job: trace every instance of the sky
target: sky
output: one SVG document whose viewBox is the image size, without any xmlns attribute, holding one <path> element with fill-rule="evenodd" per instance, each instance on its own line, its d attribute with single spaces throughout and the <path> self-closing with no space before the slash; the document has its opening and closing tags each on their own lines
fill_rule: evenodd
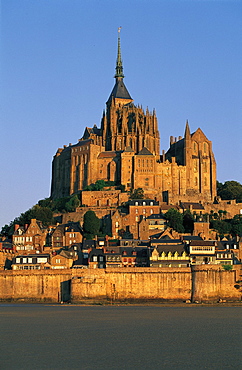
<svg viewBox="0 0 242 370">
<path fill-rule="evenodd" d="M 85 127 L 99 126 L 103 110 L 115 82 L 114 78 L 117 49 L 117 29 L 121 26 L 121 48 L 126 86 L 135 103 L 156 111 L 161 139 L 161 149 L 168 150 L 170 136 L 183 136 L 187 119 L 192 133 L 199 127 L 212 142 L 217 165 L 217 178 L 221 183 L 232 179 L 242 183 L 242 157 L 241 153 L 242 119 L 242 1 L 163 0 L 1 0 L 1 32 L 0 113 L 2 148 L 0 192 L 0 228 L 30 208 L 40 200 L 50 196 L 51 162 L 58 148 L 76 142 L 82 137 Z"/>
</svg>

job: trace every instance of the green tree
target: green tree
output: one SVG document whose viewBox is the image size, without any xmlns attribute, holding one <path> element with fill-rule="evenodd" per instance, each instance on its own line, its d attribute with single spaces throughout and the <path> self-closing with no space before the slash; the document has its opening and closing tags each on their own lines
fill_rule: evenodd
<svg viewBox="0 0 242 370">
<path fill-rule="evenodd" d="M 130 191 L 129 199 L 144 199 L 144 190 L 141 188 L 136 188 L 138 189 L 134 189 Z"/>
<path fill-rule="evenodd" d="M 178 232 L 183 233 L 185 230 L 183 224 L 183 217 L 181 213 L 177 210 L 173 208 L 171 208 L 165 213 L 165 217 L 168 221 L 168 225 L 172 228 Z"/>
<path fill-rule="evenodd" d="M 192 233 L 194 229 L 194 218 L 190 211 L 188 210 L 186 210 L 183 215 L 183 225 L 186 233 Z"/>
<path fill-rule="evenodd" d="M 70 199 L 65 205 L 65 207 L 68 213 L 69 212 L 75 212 L 76 208 L 80 206 L 80 201 L 77 195 L 73 195 Z"/>
<path fill-rule="evenodd" d="M 98 217 L 96 215 L 94 211 L 90 210 L 84 214 L 84 220 L 83 227 L 84 235 L 87 239 L 91 239 L 96 235 L 99 233 L 100 225 L 100 221 Z"/>
<path fill-rule="evenodd" d="M 217 194 L 222 198 L 220 199 L 228 200 L 237 199 L 235 200 L 239 203 L 242 202 L 242 186 L 239 182 L 235 181 L 226 181 L 224 184 L 217 182 Z"/>
<path fill-rule="evenodd" d="M 238 236 L 242 237 L 242 215 L 235 215 L 231 221 L 230 223 L 231 227 L 231 234 L 234 236 L 238 235 Z"/>
<path fill-rule="evenodd" d="M 30 209 L 23 213 L 17 218 L 15 219 L 15 223 L 20 223 L 18 224 L 22 225 L 30 223 L 31 219 L 36 219 L 42 222 L 44 226 L 48 226 L 53 223 L 54 223 L 53 217 L 53 213 L 51 209 L 47 207 L 41 207 L 37 204 Z"/>
<path fill-rule="evenodd" d="M 97 180 L 95 184 L 94 185 L 94 190 L 98 191 L 102 191 L 106 184 L 104 180 Z"/>
<path fill-rule="evenodd" d="M 211 228 L 217 230 L 218 234 L 223 237 L 225 235 L 230 234 L 231 230 L 231 226 L 230 223 L 222 220 L 211 220 L 210 225 Z"/>
</svg>

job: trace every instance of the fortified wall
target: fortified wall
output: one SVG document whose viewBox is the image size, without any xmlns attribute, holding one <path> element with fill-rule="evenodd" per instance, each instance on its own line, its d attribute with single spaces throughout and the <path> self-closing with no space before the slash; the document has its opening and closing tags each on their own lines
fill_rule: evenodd
<svg viewBox="0 0 242 370">
<path fill-rule="evenodd" d="M 70 301 L 74 303 L 80 302 L 129 301 L 184 301 L 189 300 L 202 302 L 223 300 L 234 301 L 241 300 L 241 289 L 238 288 L 238 281 L 241 280 L 241 265 L 235 266 L 232 271 L 225 271 L 218 266 L 206 265 L 202 265 L 189 268 L 139 268 L 99 269 L 85 269 L 81 270 L 67 269 L 59 271 L 55 270 L 34 270 L 30 271 L 18 270 L 13 271 L 11 270 L 0 271 L 0 300 L 5 301 L 18 300 L 32 302 L 65 302 Z"/>
</svg>

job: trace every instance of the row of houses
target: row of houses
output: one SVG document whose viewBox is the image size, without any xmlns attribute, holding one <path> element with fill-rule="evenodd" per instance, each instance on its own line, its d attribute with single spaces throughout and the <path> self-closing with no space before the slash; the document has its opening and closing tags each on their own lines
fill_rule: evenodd
<svg viewBox="0 0 242 370">
<path fill-rule="evenodd" d="M 96 240 L 85 240 L 81 243 L 77 243 L 69 247 L 62 248 L 57 251 L 53 250 L 49 253 L 23 254 L 19 254 L 14 257 L 12 261 L 12 270 L 33 269 L 94 268 L 146 267 L 152 267 L 156 268 L 169 267 L 188 267 L 192 265 L 207 264 L 216 264 L 227 265 L 240 264 L 242 256 L 242 242 L 237 239 L 216 241 L 210 240 L 204 240 L 199 237 L 186 236 L 175 240 L 167 229 L 160 239 L 147 240 L 127 239 L 116 240 L 104 238 L 99 238 Z"/>
</svg>

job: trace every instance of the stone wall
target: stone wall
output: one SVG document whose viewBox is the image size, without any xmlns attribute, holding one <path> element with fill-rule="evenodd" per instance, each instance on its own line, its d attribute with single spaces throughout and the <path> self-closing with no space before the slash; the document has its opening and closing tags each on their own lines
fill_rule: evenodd
<svg viewBox="0 0 242 370">
<path fill-rule="evenodd" d="M 91 299 L 96 299 L 101 300 L 103 299 L 116 300 L 175 300 L 180 301 L 190 299 L 192 285 L 190 268 L 174 269 L 136 268 L 127 268 L 111 269 L 105 270 L 91 270 L 83 272 L 83 274 L 75 277 L 72 281 L 72 289 L 71 293 L 73 302 Z"/>
<path fill-rule="evenodd" d="M 127 300 L 136 301 L 150 301 L 154 300 L 165 301 L 184 301 L 189 300 L 202 302 L 224 300 L 230 301 L 237 300 L 241 300 L 241 290 L 235 288 L 236 282 L 241 279 L 241 265 L 235 266 L 232 271 L 225 271 L 221 267 L 213 265 L 202 265 L 189 268 L 142 268 L 96 269 L 75 270 L 75 269 L 56 270 L 6 271 L 0 271 L 0 300 L 18 300 L 34 302 L 62 302 L 60 301 L 86 302 L 91 300 L 96 302 L 101 301 L 123 301 Z"/>
<path fill-rule="evenodd" d="M 30 270 L 22 271 L 18 270 L 0 271 L 0 300 L 13 300 L 53 302 L 68 301 L 70 298 L 69 294 L 70 290 L 70 284 L 72 276 L 72 272 L 69 268 L 61 271 L 49 270 Z"/>
<path fill-rule="evenodd" d="M 234 270 L 226 271 L 220 266 L 212 265 L 200 265 L 196 266 L 192 266 L 192 301 L 204 301 L 235 300 L 241 300 L 242 292 L 235 288 L 236 281 L 241 280 L 241 265 L 234 266 L 233 269 Z"/>
</svg>

